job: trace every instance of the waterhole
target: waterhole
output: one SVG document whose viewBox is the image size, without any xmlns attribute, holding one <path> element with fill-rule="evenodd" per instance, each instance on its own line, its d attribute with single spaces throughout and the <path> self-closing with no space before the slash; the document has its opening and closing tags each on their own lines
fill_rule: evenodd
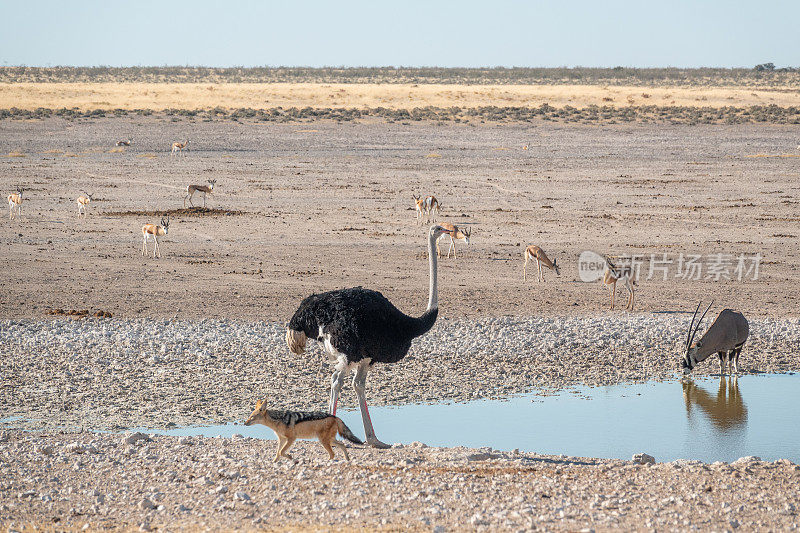
<svg viewBox="0 0 800 533">
<path fill-rule="evenodd" d="M 408 443 L 419 441 L 431 446 L 489 447 L 505 451 L 517 449 L 536 453 L 588 457 L 630 459 L 634 453 L 646 452 L 660 461 L 687 459 L 729 462 L 743 456 L 754 455 L 766 460 L 785 458 L 800 463 L 800 421 L 797 414 L 800 403 L 800 374 L 762 374 L 735 378 L 727 376 L 596 387 L 580 387 L 546 396 L 531 394 L 517 396 L 505 401 L 490 400 L 456 404 L 409 405 L 371 408 L 370 413 L 378 438 L 389 443 Z M 245 427 L 240 422 L 217 426 L 154 430 L 138 428 L 142 431 L 173 435 L 229 436 L 236 434 L 263 439 L 275 439 L 273 432 L 264 426 Z M 363 437 L 361 417 L 357 410 L 340 410 L 338 414 L 356 434 Z"/>
</svg>

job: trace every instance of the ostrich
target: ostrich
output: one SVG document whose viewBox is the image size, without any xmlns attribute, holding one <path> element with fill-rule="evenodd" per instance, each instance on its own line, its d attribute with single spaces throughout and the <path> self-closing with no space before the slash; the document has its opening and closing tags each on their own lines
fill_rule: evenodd
<svg viewBox="0 0 800 533">
<path fill-rule="evenodd" d="M 303 300 L 288 325 L 286 339 L 290 351 L 298 355 L 304 352 L 307 339 L 312 338 L 322 343 L 332 359 L 337 361 L 331 380 L 331 389 L 328 410 L 332 415 L 336 413 L 338 398 L 345 379 L 351 371 L 355 370 L 352 383 L 357 395 L 368 444 L 376 448 L 386 448 L 390 447 L 377 439 L 370 419 L 365 396 L 366 375 L 374 363 L 396 363 L 406 355 L 414 338 L 423 335 L 433 327 L 438 314 L 437 259 L 434 248 L 437 239 L 443 234 L 450 234 L 449 230 L 438 225 L 430 226 L 428 234 L 429 283 L 429 297 L 426 311 L 418 318 L 405 315 L 379 292 L 360 287 L 330 291 L 320 294 L 313 294 Z"/>
</svg>

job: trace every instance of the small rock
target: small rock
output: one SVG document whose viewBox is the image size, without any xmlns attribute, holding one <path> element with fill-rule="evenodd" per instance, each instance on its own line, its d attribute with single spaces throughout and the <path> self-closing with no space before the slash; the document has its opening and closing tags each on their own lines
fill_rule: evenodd
<svg viewBox="0 0 800 533">
<path fill-rule="evenodd" d="M 187 436 L 183 436 L 178 439 L 178 444 L 186 446 L 193 445 L 195 441 L 191 438 Z"/>
<path fill-rule="evenodd" d="M 37 452 L 41 453 L 43 455 L 49 456 L 53 455 L 53 450 L 51 446 L 49 445 L 45 445 L 43 446 L 38 446 L 35 448 Z"/>
<path fill-rule="evenodd" d="M 488 521 L 487 521 L 479 514 L 474 514 L 470 519 L 470 523 L 475 526 L 484 525 L 488 525 Z"/>
<path fill-rule="evenodd" d="M 227 486 L 223 485 L 219 485 L 215 490 L 215 493 L 220 494 L 224 494 L 228 492 L 228 490 Z"/>
<path fill-rule="evenodd" d="M 156 508 L 155 504 L 150 500 L 147 498 L 145 498 L 141 500 L 139 504 L 139 508 L 143 510 L 151 510 Z"/>
<path fill-rule="evenodd" d="M 241 491 L 235 492 L 234 499 L 242 501 L 249 501 L 251 500 L 250 496 L 246 493 Z"/>
<path fill-rule="evenodd" d="M 632 460 L 634 463 L 643 465 L 647 464 L 652 465 L 656 462 L 654 457 L 646 453 L 640 453 L 633 455 Z"/>
<path fill-rule="evenodd" d="M 760 462 L 761 458 L 757 456 L 747 456 L 739 458 L 731 463 L 733 465 L 737 465 L 750 463 L 755 462 Z"/>
<path fill-rule="evenodd" d="M 218 471 L 218 473 L 221 478 L 233 480 L 238 478 L 241 476 L 239 472 L 235 470 L 222 470 L 222 469 Z"/>
<path fill-rule="evenodd" d="M 77 442 L 73 442 L 65 445 L 65 452 L 70 453 L 78 454 L 82 454 L 87 450 L 83 444 Z"/>
<path fill-rule="evenodd" d="M 150 440 L 148 436 L 140 432 L 135 432 L 128 435 L 123 439 L 123 444 L 134 444 L 140 441 L 145 441 L 145 442 Z"/>
<path fill-rule="evenodd" d="M 474 461 L 482 461 L 501 458 L 501 456 L 497 454 L 487 453 L 478 453 L 467 455 L 466 459 L 471 462 Z"/>
<path fill-rule="evenodd" d="M 178 507 L 178 511 L 184 512 L 189 511 L 191 511 L 191 509 L 183 504 L 180 504 Z"/>
</svg>

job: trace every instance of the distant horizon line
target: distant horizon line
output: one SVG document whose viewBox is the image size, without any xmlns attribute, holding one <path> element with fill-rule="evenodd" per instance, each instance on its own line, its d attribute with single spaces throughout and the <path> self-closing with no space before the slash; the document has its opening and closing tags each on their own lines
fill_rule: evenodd
<svg viewBox="0 0 800 533">
<path fill-rule="evenodd" d="M 372 66 L 365 65 L 357 66 L 339 65 L 317 66 L 295 65 L 253 65 L 249 66 L 239 65 L 224 66 L 168 64 L 160 65 L 107 65 L 103 64 L 95 65 L 28 65 L 24 64 L 6 65 L 0 65 L 0 68 L 34 68 L 43 69 L 66 68 L 114 68 L 118 69 L 137 68 L 155 68 L 172 69 L 176 68 L 199 69 L 296 69 L 319 70 L 353 70 L 372 69 L 395 70 L 428 70 L 432 69 L 455 70 L 578 70 L 582 69 L 595 70 L 701 70 L 705 69 L 722 70 L 754 70 L 761 66 L 772 65 L 772 69 L 764 69 L 777 71 L 788 70 L 798 70 L 800 67 L 788 66 L 777 66 L 769 62 L 765 62 L 757 65 L 728 67 L 720 66 L 695 66 L 691 67 L 671 66 L 587 66 L 583 65 L 567 66 L 478 66 L 394 66 L 390 65 Z"/>
</svg>

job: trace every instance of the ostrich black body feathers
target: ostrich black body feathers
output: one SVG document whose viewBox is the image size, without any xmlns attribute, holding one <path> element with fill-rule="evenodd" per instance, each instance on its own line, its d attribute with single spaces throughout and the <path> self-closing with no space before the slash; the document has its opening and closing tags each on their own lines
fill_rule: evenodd
<svg viewBox="0 0 800 533">
<path fill-rule="evenodd" d="M 321 341 L 320 326 L 324 336 L 329 336 L 331 345 L 339 352 L 346 356 L 348 363 L 355 363 L 367 358 L 371 359 L 371 363 L 394 363 L 403 358 L 409 350 L 412 339 L 426 333 L 435 323 L 438 313 L 436 308 L 426 311 L 420 318 L 410 317 L 404 314 L 379 292 L 359 287 L 314 294 L 304 299 L 287 326 L 292 330 L 304 332 L 307 337 Z"/>
</svg>

